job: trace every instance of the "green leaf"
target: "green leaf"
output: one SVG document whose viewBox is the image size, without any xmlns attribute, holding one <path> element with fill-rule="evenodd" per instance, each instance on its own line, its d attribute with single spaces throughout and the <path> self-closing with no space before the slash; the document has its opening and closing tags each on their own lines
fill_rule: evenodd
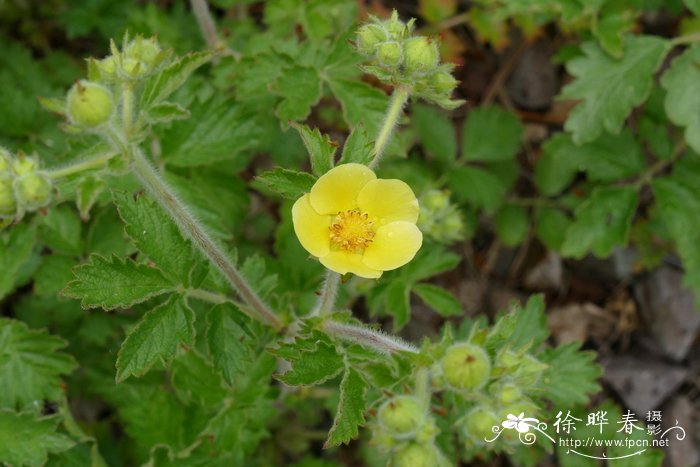
<svg viewBox="0 0 700 467">
<path fill-rule="evenodd" d="M 334 164 L 334 156 L 337 146 L 327 135 L 322 135 L 318 128 L 312 129 L 305 125 L 294 124 L 293 126 L 298 132 L 305 146 L 310 157 L 313 173 L 318 176 L 322 175 L 330 170 Z"/>
<path fill-rule="evenodd" d="M 82 252 L 82 245 L 81 222 L 75 210 L 70 208 L 66 205 L 62 205 L 50 209 L 46 216 L 42 217 L 42 222 L 39 228 L 40 237 L 43 243 L 54 251 L 71 255 L 79 256 Z"/>
<path fill-rule="evenodd" d="M 549 249 L 559 252 L 566 236 L 566 232 L 572 221 L 565 213 L 560 210 L 551 208 L 540 208 L 536 210 L 535 222 L 536 226 L 535 231 L 537 238 Z"/>
<path fill-rule="evenodd" d="M 339 164 L 352 163 L 357 163 L 365 165 L 369 164 L 373 157 L 373 143 L 368 136 L 364 126 L 358 124 L 352 131 L 345 142 Z"/>
<path fill-rule="evenodd" d="M 519 245 L 526 239 L 529 232 L 530 222 L 527 211 L 522 206 L 506 205 L 499 210 L 494 220 L 495 231 L 502 244 L 507 247 L 511 247 Z"/>
<path fill-rule="evenodd" d="M 674 59 L 670 67 L 664 74 L 661 80 L 661 84 L 667 91 L 665 102 L 666 113 L 672 122 L 685 128 L 685 138 L 689 146 L 695 151 L 700 153 L 700 116 L 697 111 L 700 106 L 700 44 L 696 43 L 682 54 Z"/>
<path fill-rule="evenodd" d="M 204 101 L 196 100 L 190 107 L 191 119 L 172 122 L 167 130 L 163 130 L 161 140 L 163 157 L 168 164 L 184 167 L 205 165 L 220 161 L 234 159 L 255 145 L 260 134 L 260 129 L 257 121 L 249 110 L 239 103 L 218 94 Z"/>
<path fill-rule="evenodd" d="M 404 327 L 408 322 L 410 318 L 410 294 L 411 284 L 407 283 L 402 280 L 396 280 L 389 285 L 385 292 L 386 313 L 393 317 L 393 330 L 398 331 Z"/>
<path fill-rule="evenodd" d="M 58 337 L 50 335 L 45 331 L 30 330 L 25 323 L 10 319 L 0 318 L 0 407 L 17 408 L 31 407 L 36 401 L 47 400 L 54 401 L 59 400 L 62 395 L 60 375 L 69 374 L 77 366 L 75 360 L 69 355 L 60 351 L 67 346 L 67 342 Z"/>
<path fill-rule="evenodd" d="M 689 10 L 693 12 L 696 16 L 700 16 L 700 0 L 683 0 L 684 3 Z"/>
<path fill-rule="evenodd" d="M 443 316 L 458 316 L 462 314 L 462 307 L 459 301 L 455 298 L 453 294 L 443 288 L 427 283 L 413 285 L 412 291 L 418 295 L 426 304 Z"/>
<path fill-rule="evenodd" d="M 71 281 L 63 291 L 63 295 L 71 298 L 80 299 L 82 308 L 94 308 L 99 307 L 109 310 L 117 308 L 127 308 L 133 305 L 147 300 L 155 296 L 173 291 L 175 287 L 159 270 L 142 264 L 138 264 L 130 259 L 122 260 L 115 256 L 109 259 L 96 255 L 91 255 L 89 263 L 81 265 L 74 269 L 75 280 Z"/>
<path fill-rule="evenodd" d="M 43 256 L 41 263 L 34 276 L 34 291 L 38 296 L 51 297 L 58 295 L 63 288 L 73 279 L 72 269 L 75 265 L 75 259 L 69 256 L 57 255 L 51 255 L 47 256 Z"/>
<path fill-rule="evenodd" d="M 206 408 L 215 408 L 227 397 L 229 392 L 220 374 L 216 371 L 211 362 L 202 355 L 195 349 L 188 349 L 173 360 L 170 370 L 172 384 L 180 400 L 189 404 L 193 402 Z"/>
<path fill-rule="evenodd" d="M 324 445 L 324 449 L 342 444 L 347 444 L 358 436 L 358 427 L 363 425 L 365 421 L 364 413 L 366 409 L 366 393 L 368 385 L 364 379 L 357 371 L 349 366 L 346 370 L 340 385 L 340 398 L 335 418 L 327 439 Z"/>
<path fill-rule="evenodd" d="M 236 383 L 236 377 L 246 371 L 249 359 L 245 341 L 251 337 L 249 331 L 237 318 L 240 313 L 232 304 L 222 304 L 214 307 L 207 315 L 207 323 L 206 340 L 214 367 L 220 371 L 225 379 L 232 385 Z"/>
<path fill-rule="evenodd" d="M 541 193 L 547 196 L 556 195 L 566 188 L 573 180 L 579 169 L 579 158 L 572 156 L 577 147 L 573 142 L 570 136 L 564 133 L 557 133 L 547 140 L 542 146 L 542 155 L 535 168 L 535 182 Z"/>
<path fill-rule="evenodd" d="M 153 106 L 160 103 L 166 99 L 175 91 L 182 86 L 191 74 L 197 69 L 209 61 L 212 56 L 212 52 L 193 52 L 177 59 L 152 76 L 147 80 L 141 93 L 139 106 L 141 109 L 148 110 Z"/>
<path fill-rule="evenodd" d="M 312 349 L 304 349 L 297 351 L 285 358 L 289 360 L 292 364 L 292 369 L 283 374 L 276 377 L 286 384 L 293 386 L 311 386 L 320 384 L 337 376 L 345 367 L 343 357 L 339 354 L 334 346 L 323 342 L 318 342 Z"/>
<path fill-rule="evenodd" d="M 160 123 L 169 122 L 175 120 L 184 120 L 190 118 L 190 112 L 179 104 L 168 102 L 162 102 L 151 107 L 146 113 L 147 120 L 151 123 Z"/>
<path fill-rule="evenodd" d="M 593 42 L 587 42 L 582 45 L 583 56 L 577 57 L 567 63 L 567 70 L 577 79 L 564 88 L 561 94 L 562 98 L 583 100 L 571 112 L 564 128 L 571 133 L 576 145 L 595 140 L 606 130 L 611 133 L 618 133 L 632 109 L 644 102 L 652 88 L 654 74 L 661 63 L 669 48 L 669 42 L 658 37 L 629 35 L 625 36 L 623 41 L 624 55 L 621 59 L 616 59 L 607 54 L 599 45 Z"/>
<path fill-rule="evenodd" d="M 184 239 L 177 226 L 161 207 L 157 205 L 147 196 L 134 196 L 128 192 L 112 191 L 112 197 L 125 224 L 125 231 L 137 248 L 159 267 L 166 277 L 177 283 L 189 285 L 190 281 L 190 274 L 197 257 L 191 246 L 190 242 Z"/>
<path fill-rule="evenodd" d="M 452 169 L 448 174 L 449 184 L 456 196 L 472 204 L 476 207 L 483 209 L 487 213 L 493 213 L 503 201 L 508 189 L 502 180 L 488 171 L 481 168 L 467 166 Z"/>
<path fill-rule="evenodd" d="M 314 176 L 306 172 L 300 172 L 279 167 L 277 167 L 272 170 L 267 171 L 255 177 L 270 189 L 278 193 L 284 198 L 296 200 L 304 194 L 309 192 L 316 180 Z"/>
<path fill-rule="evenodd" d="M 603 257 L 609 256 L 616 245 L 625 245 L 629 234 L 630 224 L 635 213 L 638 200 L 637 194 L 634 187 L 601 187 L 595 189 L 587 200 L 582 203 L 577 207 L 575 220 L 566 231 L 566 237 L 561 247 L 563 255 L 580 259 L 591 250 L 596 256 Z"/>
<path fill-rule="evenodd" d="M 320 99 L 322 94 L 322 83 L 317 70 L 312 68 L 298 65 L 294 65 L 293 67 L 286 69 L 284 75 L 279 78 L 271 87 L 272 92 L 282 97 L 282 101 L 276 106 L 275 113 L 280 120 L 284 123 L 291 121 L 305 120 L 309 116 L 312 106 L 316 105 Z"/>
<path fill-rule="evenodd" d="M 405 277 L 408 281 L 415 282 L 427 279 L 444 272 L 454 269 L 461 260 L 460 256 L 441 247 L 434 246 L 430 249 L 424 248 L 418 252 L 414 259 L 400 270 L 402 277 Z"/>
<path fill-rule="evenodd" d="M 427 153 L 437 160 L 445 163 L 449 163 L 455 160 L 457 151 L 457 143 L 455 133 L 454 124 L 445 114 L 431 107 L 423 105 L 418 105 L 413 108 L 412 117 L 413 124 L 417 131 L 421 142 Z"/>
<path fill-rule="evenodd" d="M 76 202 L 80 214 L 80 218 L 85 221 L 90 220 L 90 211 L 96 202 L 98 197 L 102 194 L 106 186 L 104 180 L 96 176 L 85 176 L 80 181 L 77 189 Z"/>
<path fill-rule="evenodd" d="M 593 24 L 592 32 L 603 49 L 612 56 L 619 59 L 624 55 L 623 41 L 625 33 L 632 29 L 635 23 L 636 15 L 627 10 L 610 12 L 599 17 Z"/>
<path fill-rule="evenodd" d="M 147 312 L 142 318 L 129 332 L 119 351 L 116 364 L 117 370 L 116 381 L 121 382 L 130 376 L 142 376 L 150 369 L 153 364 L 159 361 L 164 364 L 173 358 L 180 346 L 185 346 L 189 347 L 194 345 L 195 332 L 194 328 L 195 314 L 182 297 L 172 295 L 166 302 Z"/>
<path fill-rule="evenodd" d="M 520 147 L 522 132 L 522 126 L 517 116 L 499 107 L 493 106 L 478 107 L 470 112 L 463 128 L 462 139 L 463 143 L 462 156 L 465 160 L 474 161 L 500 161 L 512 159 L 517 153 Z"/>
<path fill-rule="evenodd" d="M 697 180 L 700 167 L 700 163 L 683 160 L 675 168 L 672 176 L 658 178 L 653 181 L 652 186 L 659 215 L 663 221 L 670 235 L 683 262 L 685 273 L 683 280 L 684 284 L 695 291 L 700 298 L 700 243 L 696 237 L 700 231 L 700 196 L 697 189 Z M 683 173 L 687 173 L 689 176 L 683 177 Z"/>
<path fill-rule="evenodd" d="M 33 227 L 26 224 L 21 224 L 13 227 L 10 231 L 0 235 L 0 270 L 3 272 L 0 275 L 0 298 L 7 296 L 21 282 L 20 270 L 30 259 L 33 252 L 35 241 L 35 236 Z"/>
<path fill-rule="evenodd" d="M 527 301 L 524 307 L 519 307 L 513 313 L 515 319 L 515 323 L 512 334 L 509 336 L 508 343 L 513 349 L 518 349 L 529 344 L 532 349 L 536 349 L 546 340 L 549 335 L 549 330 L 547 326 L 547 318 L 545 314 L 545 304 L 543 295 L 532 295 Z"/>
<path fill-rule="evenodd" d="M 541 361 L 550 366 L 544 372 L 541 383 L 546 392 L 546 398 L 552 401 L 554 407 L 564 407 L 587 403 L 590 395 L 597 393 L 601 388 L 597 381 L 602 373 L 601 368 L 594 362 L 596 356 L 595 352 L 580 351 L 580 343 L 575 342 L 552 349 L 547 349 L 538 357 Z"/>
<path fill-rule="evenodd" d="M 49 453 L 58 453 L 71 448 L 75 443 L 67 436 L 56 431 L 62 417 L 58 415 L 47 417 L 37 417 L 28 413 L 17 413 L 6 410 L 0 410 L 0 461 L 9 465 L 20 466 L 24 465 L 35 466 L 44 465 L 47 461 Z"/>
</svg>

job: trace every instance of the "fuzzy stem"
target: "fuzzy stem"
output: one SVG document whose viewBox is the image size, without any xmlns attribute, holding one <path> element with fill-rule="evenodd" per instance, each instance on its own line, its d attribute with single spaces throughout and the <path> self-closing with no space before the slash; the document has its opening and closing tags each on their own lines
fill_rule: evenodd
<svg viewBox="0 0 700 467">
<path fill-rule="evenodd" d="M 325 314 L 332 309 L 335 304 L 336 296 L 341 276 L 337 273 L 327 269 L 322 291 L 316 304 L 316 305 L 308 317 L 311 317 Z"/>
<path fill-rule="evenodd" d="M 133 85 L 131 82 L 125 81 L 122 86 L 122 126 L 124 133 L 127 138 L 129 137 L 133 121 L 134 105 L 134 96 Z"/>
<path fill-rule="evenodd" d="M 211 49 L 215 49 L 219 46 L 219 42 L 215 24 L 208 7 L 206 0 L 190 0 L 191 7 L 203 36 L 207 44 Z"/>
<path fill-rule="evenodd" d="M 101 168 L 110 160 L 118 154 L 111 152 L 109 153 L 79 161 L 72 164 L 57 168 L 51 169 L 47 169 L 47 173 L 50 178 L 55 180 L 76 174 L 88 170 Z"/>
<path fill-rule="evenodd" d="M 340 339 L 372 348 L 380 353 L 389 354 L 399 352 L 419 353 L 418 349 L 412 345 L 407 343 L 400 339 L 369 328 L 332 321 L 327 321 L 323 323 L 323 327 L 326 332 Z"/>
<path fill-rule="evenodd" d="M 410 95 L 409 88 L 401 86 L 395 88 L 390 100 L 389 106 L 385 115 L 383 123 L 376 140 L 373 151 L 373 160 L 369 163 L 369 168 L 375 169 L 381 160 L 385 149 L 390 139 L 394 128 L 398 123 L 401 116 L 402 110 Z"/>
<path fill-rule="evenodd" d="M 281 321 L 258 296 L 241 274 L 220 245 L 215 242 L 179 199 L 171 188 L 146 158 L 138 147 L 134 147 L 131 152 L 132 170 L 156 200 L 170 215 L 179 227 L 185 237 L 190 238 L 195 246 L 220 270 L 233 288 L 250 307 L 247 312 L 251 317 L 276 328 L 281 327 Z"/>
<path fill-rule="evenodd" d="M 214 304 L 219 304 L 230 303 L 234 301 L 225 295 L 203 289 L 186 289 L 185 294 L 189 297 Z"/>
</svg>

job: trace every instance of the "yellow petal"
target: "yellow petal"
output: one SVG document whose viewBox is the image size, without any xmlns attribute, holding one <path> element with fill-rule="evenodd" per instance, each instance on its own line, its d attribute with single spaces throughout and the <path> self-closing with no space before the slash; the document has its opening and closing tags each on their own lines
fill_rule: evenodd
<svg viewBox="0 0 700 467">
<path fill-rule="evenodd" d="M 371 218 L 376 218 L 379 226 L 385 225 L 397 221 L 404 221 L 416 223 L 419 213 L 419 207 L 418 202 L 410 186 L 401 180 L 391 179 L 375 179 L 367 183 L 358 195 L 358 209 L 369 214 Z"/>
<path fill-rule="evenodd" d="M 319 259 L 322 264 L 329 269 L 341 274 L 352 273 L 358 276 L 366 278 L 379 278 L 382 274 L 382 272 L 367 266 L 362 262 L 362 255 L 341 250 L 329 252 L 331 253 Z"/>
<path fill-rule="evenodd" d="M 292 208 L 292 214 L 294 230 L 301 244 L 308 252 L 317 257 L 326 256 L 330 250 L 330 233 L 329 229 L 331 222 L 331 216 L 321 216 L 313 209 L 309 201 L 310 195 L 305 194 L 295 202 Z"/>
<path fill-rule="evenodd" d="M 422 245 L 422 234 L 413 222 L 398 221 L 386 225 L 378 229 L 372 242 L 365 251 L 363 257 L 363 263 L 367 266 L 371 268 L 383 271 L 395 269 L 409 262 L 415 255 Z"/>
<path fill-rule="evenodd" d="M 319 178 L 311 189 L 310 196 L 310 203 L 317 213 L 324 215 L 336 214 L 341 211 L 357 208 L 357 197 L 363 187 L 371 180 L 376 179 L 374 172 L 364 165 L 353 163 L 349 163 L 335 167 Z"/>
</svg>

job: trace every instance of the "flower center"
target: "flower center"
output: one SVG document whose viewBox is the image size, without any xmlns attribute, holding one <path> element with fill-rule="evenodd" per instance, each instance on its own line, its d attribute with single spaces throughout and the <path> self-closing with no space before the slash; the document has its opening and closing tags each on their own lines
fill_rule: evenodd
<svg viewBox="0 0 700 467">
<path fill-rule="evenodd" d="M 371 243 L 375 235 L 373 227 L 374 223 L 369 217 L 367 213 L 363 213 L 358 210 L 354 209 L 338 213 L 330 227 L 329 226 L 331 243 L 341 250 L 358 253 L 362 253 Z"/>
</svg>

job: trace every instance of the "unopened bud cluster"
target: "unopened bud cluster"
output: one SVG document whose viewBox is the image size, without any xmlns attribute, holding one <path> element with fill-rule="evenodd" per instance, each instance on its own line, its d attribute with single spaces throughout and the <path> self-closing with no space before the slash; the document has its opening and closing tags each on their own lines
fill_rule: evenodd
<svg viewBox="0 0 700 467">
<path fill-rule="evenodd" d="M 133 85 L 159 70 L 169 56 L 169 51 L 162 50 L 155 38 L 147 39 L 139 36 L 132 40 L 125 38 L 121 51 L 112 42 L 110 55 L 102 59 L 88 59 L 88 79 L 76 82 L 66 96 L 65 113 L 73 130 L 78 131 L 98 131 L 111 124 L 116 117 L 117 103 L 121 96 L 123 84 Z"/>
<path fill-rule="evenodd" d="M 0 227 L 4 227 L 19 219 L 27 212 L 35 211 L 47 205 L 51 201 L 53 190 L 52 181 L 46 173 L 40 170 L 37 159 L 22 154 L 15 156 L 4 148 L 0 147 Z"/>
<path fill-rule="evenodd" d="M 493 427 L 499 427 L 502 422 L 508 419 L 509 414 L 516 416 L 524 412 L 527 417 L 534 417 L 538 410 L 529 395 L 537 391 L 535 387 L 547 366 L 525 351 L 515 353 L 507 348 L 501 349 L 493 358 L 483 347 L 472 342 L 459 342 L 448 347 L 433 369 L 433 383 L 437 388 L 452 391 L 474 402 L 471 408 L 459 421 L 465 441 L 469 446 L 486 444 L 486 440 L 494 437 Z M 499 438 L 503 443 L 517 442 L 517 434 L 506 432 Z"/>
<path fill-rule="evenodd" d="M 428 405 L 415 396 L 401 395 L 386 400 L 379 408 L 374 429 L 372 443 L 391 453 L 392 466 L 399 467 L 414 467 L 419 466 L 432 467 L 449 465 L 441 452 L 435 445 L 434 441 L 438 431 L 434 419 L 429 413 Z"/>
<path fill-rule="evenodd" d="M 418 223 L 420 230 L 426 235 L 439 243 L 446 244 L 450 244 L 465 238 L 465 226 L 464 221 L 458 207 L 450 202 L 449 193 L 441 190 L 432 189 L 423 193 L 419 200 L 419 204 L 421 208 Z"/>
<path fill-rule="evenodd" d="M 368 22 L 357 30 L 356 48 L 360 53 L 370 58 L 371 62 L 364 66 L 364 70 L 391 84 L 409 86 L 412 90 L 412 94 L 438 104 L 446 108 L 454 108 L 461 105 L 462 101 L 453 101 L 449 98 L 459 82 L 452 76 L 454 66 L 450 64 L 440 64 L 440 55 L 437 41 L 431 37 L 413 35 L 415 18 L 406 23 L 399 19 L 395 9 L 390 19 L 384 21 L 372 16 Z"/>
</svg>

